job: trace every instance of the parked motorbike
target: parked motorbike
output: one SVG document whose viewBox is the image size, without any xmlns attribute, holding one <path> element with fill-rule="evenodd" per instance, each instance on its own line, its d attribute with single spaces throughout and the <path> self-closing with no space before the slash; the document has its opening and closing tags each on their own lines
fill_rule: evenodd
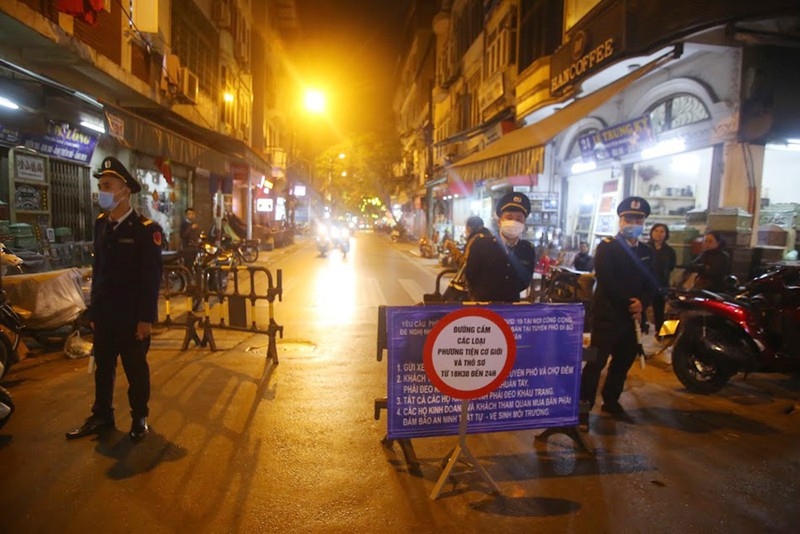
<svg viewBox="0 0 800 534">
<path fill-rule="evenodd" d="M 708 394 L 719 391 L 736 373 L 800 371 L 800 266 L 782 266 L 767 272 L 738 287 L 735 282 L 731 284 L 729 293 L 722 294 L 693 290 L 688 291 L 672 290 L 668 295 L 667 318 L 659 334 L 663 336 L 675 336 L 672 352 L 672 365 L 677 378 L 689 391 Z"/>
<path fill-rule="evenodd" d="M 402 224 L 396 224 L 391 231 L 390 236 L 392 242 L 398 242 L 416 241 L 413 235 L 409 233 L 405 226 Z"/>
<path fill-rule="evenodd" d="M 0 386 L 0 428 L 2 428 L 10 419 L 15 410 L 15 406 L 12 398 L 9 392 L 4 388 Z"/>
<path fill-rule="evenodd" d="M 420 254 L 422 258 L 436 258 L 438 255 L 438 249 L 434 241 L 428 239 L 424 237 L 422 237 L 419 242 L 419 248 Z"/>
<path fill-rule="evenodd" d="M 22 273 L 22 265 L 24 261 L 2 243 L 0 243 L 0 268 L 3 276 L 10 274 Z"/>
<path fill-rule="evenodd" d="M 259 254 L 260 239 L 248 239 L 231 242 L 230 238 L 223 238 L 221 241 L 221 246 L 223 250 L 230 251 L 241 263 L 252 263 L 258 260 Z"/>
<path fill-rule="evenodd" d="M 213 269 L 217 267 L 234 267 L 239 264 L 239 258 L 230 250 L 225 250 L 209 241 L 203 232 L 201 236 L 200 248 L 190 265 L 186 265 L 187 260 L 184 255 L 174 252 L 168 252 L 162 253 L 162 260 L 164 267 L 164 287 L 172 293 L 191 293 L 205 287 L 210 291 L 215 292 L 225 293 L 229 280 L 232 275 L 231 271 Z M 196 311 L 201 306 L 202 298 L 199 294 L 193 297 L 193 307 Z M 176 268 L 183 265 L 186 269 Z"/>
<path fill-rule="evenodd" d="M 7 300 L 5 291 L 0 290 L 0 333 L 0 378 L 2 378 L 12 365 L 19 361 L 19 356 L 18 349 L 21 341 L 24 324 L 22 319 Z"/>
</svg>

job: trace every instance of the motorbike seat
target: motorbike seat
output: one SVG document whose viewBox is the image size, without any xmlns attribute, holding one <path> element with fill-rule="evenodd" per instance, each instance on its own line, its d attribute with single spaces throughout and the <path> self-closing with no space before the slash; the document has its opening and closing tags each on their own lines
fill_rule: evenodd
<svg viewBox="0 0 800 534">
<path fill-rule="evenodd" d="M 12 304 L 11 307 L 12 309 L 24 322 L 30 319 L 33 314 L 33 312 L 24 308 Z"/>
</svg>

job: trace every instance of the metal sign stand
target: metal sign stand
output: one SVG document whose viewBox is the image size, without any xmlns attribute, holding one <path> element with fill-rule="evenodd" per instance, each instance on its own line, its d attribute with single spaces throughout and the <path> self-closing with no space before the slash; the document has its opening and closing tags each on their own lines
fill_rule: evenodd
<svg viewBox="0 0 800 534">
<path fill-rule="evenodd" d="M 480 465 L 467 446 L 466 442 L 469 399 L 462 399 L 459 429 L 459 442 L 450 452 L 445 458 L 447 463 L 431 493 L 430 498 L 434 500 L 438 498 L 445 482 L 449 477 L 451 472 L 462 453 L 464 454 L 474 468 L 493 489 L 493 494 L 499 494 L 501 490 L 485 469 Z"/>
</svg>

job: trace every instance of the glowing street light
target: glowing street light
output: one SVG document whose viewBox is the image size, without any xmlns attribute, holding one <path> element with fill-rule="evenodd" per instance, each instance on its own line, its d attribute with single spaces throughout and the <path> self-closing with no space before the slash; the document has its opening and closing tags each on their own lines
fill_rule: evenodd
<svg viewBox="0 0 800 534">
<path fill-rule="evenodd" d="M 325 100 L 325 96 L 321 91 L 310 89 L 306 91 L 304 100 L 305 108 L 312 113 L 320 113 L 324 112 L 326 104 Z"/>
</svg>

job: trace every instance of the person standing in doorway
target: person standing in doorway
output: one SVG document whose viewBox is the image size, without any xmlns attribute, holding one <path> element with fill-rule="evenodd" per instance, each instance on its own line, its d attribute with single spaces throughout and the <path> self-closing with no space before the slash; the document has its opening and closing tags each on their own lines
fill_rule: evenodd
<svg viewBox="0 0 800 534">
<path fill-rule="evenodd" d="M 579 251 L 573 260 L 573 266 L 576 270 L 584 272 L 591 272 L 594 267 L 594 262 L 593 258 L 589 253 L 589 247 L 588 242 L 582 240 L 579 244 Z"/>
<path fill-rule="evenodd" d="M 649 305 L 657 289 L 652 270 L 652 249 L 639 241 L 643 228 L 645 218 L 650 214 L 650 206 L 644 198 L 634 196 L 625 199 L 616 207 L 619 218 L 619 233 L 614 237 L 606 237 L 598 245 L 595 256 L 596 290 L 594 295 L 591 331 L 591 346 L 596 349 L 596 358 L 585 365 L 581 376 L 580 397 L 583 406 L 579 414 L 579 428 L 584 431 L 588 430 L 588 415 L 595 402 L 602 371 L 611 358 L 602 392 L 602 411 L 620 418 L 626 418 L 627 414 L 619 401 L 626 380 L 627 374 L 637 355 L 637 320 L 645 308 Z"/>
<path fill-rule="evenodd" d="M 670 276 L 676 265 L 676 251 L 666 242 L 669 240 L 670 234 L 668 226 L 662 223 L 655 223 L 650 230 L 650 239 L 648 243 L 653 250 L 653 268 L 658 286 L 658 290 L 652 302 L 654 325 L 654 332 L 657 337 L 664 321 L 664 312 L 665 306 L 664 293 L 670 286 Z"/>
<path fill-rule="evenodd" d="M 141 191 L 141 186 L 116 157 L 106 157 L 102 163 L 101 170 L 94 175 L 99 181 L 98 203 L 104 211 L 96 219 L 94 231 L 94 257 L 92 277 L 90 319 L 94 335 L 94 355 L 96 366 L 94 373 L 95 397 L 91 415 L 78 427 L 66 434 L 67 440 L 100 433 L 115 426 L 113 398 L 117 359 L 119 355 L 128 381 L 128 396 L 132 419 L 129 437 L 134 442 L 140 441 L 149 433 L 147 420 L 150 391 L 150 373 L 146 357 L 149 350 L 152 325 L 157 319 L 157 303 L 162 270 L 161 255 L 162 232 L 158 224 L 135 212 L 131 207 L 130 196 Z"/>
</svg>

